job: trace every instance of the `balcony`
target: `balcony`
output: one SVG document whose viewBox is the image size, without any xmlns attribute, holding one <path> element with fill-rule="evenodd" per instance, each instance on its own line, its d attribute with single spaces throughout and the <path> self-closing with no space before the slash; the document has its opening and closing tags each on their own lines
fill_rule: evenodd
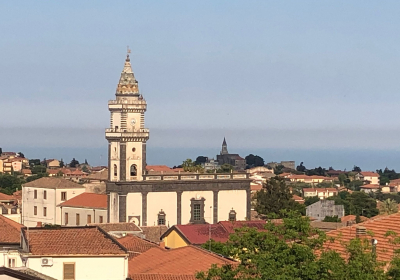
<svg viewBox="0 0 400 280">
<path fill-rule="evenodd" d="M 108 103 L 110 105 L 122 105 L 126 104 L 131 105 L 147 105 L 146 101 L 144 99 L 142 100 L 109 100 Z"/>
<path fill-rule="evenodd" d="M 126 129 L 121 129 L 110 128 L 106 129 L 106 137 L 115 138 L 124 137 L 133 138 L 131 137 L 149 138 L 149 129 L 137 129 L 133 131 L 129 131 Z"/>
</svg>

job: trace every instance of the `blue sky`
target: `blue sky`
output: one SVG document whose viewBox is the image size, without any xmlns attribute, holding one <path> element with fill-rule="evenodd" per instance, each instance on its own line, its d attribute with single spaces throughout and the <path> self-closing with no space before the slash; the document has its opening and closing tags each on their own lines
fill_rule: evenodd
<svg viewBox="0 0 400 280">
<path fill-rule="evenodd" d="M 172 149 L 210 149 L 209 157 L 218 152 L 223 137 L 227 136 L 230 151 L 246 151 L 258 150 L 266 160 L 281 160 L 279 155 L 262 154 L 262 149 L 321 150 L 399 150 L 400 127 L 398 113 L 400 99 L 399 10 L 399 1 L 232 1 L 4 1 L 0 3 L 0 109 L 0 145 L 6 149 L 28 150 L 43 157 L 74 156 L 83 149 L 93 149 L 92 160 L 99 163 L 99 150 L 105 149 L 104 129 L 109 123 L 107 100 L 113 99 L 128 44 L 132 50 L 131 61 L 142 92 L 148 103 L 146 126 L 151 129 L 151 138 L 148 143 L 149 150 Z M 157 152 L 150 157 L 152 164 L 178 162 L 181 158 L 172 159 Z M 310 164 L 323 164 L 316 155 Z M 62 153 L 49 152 L 48 148 L 69 151 Z M 343 166 L 350 164 L 351 157 L 343 160 Z M 283 160 L 290 159 L 291 153 L 285 153 Z"/>
</svg>

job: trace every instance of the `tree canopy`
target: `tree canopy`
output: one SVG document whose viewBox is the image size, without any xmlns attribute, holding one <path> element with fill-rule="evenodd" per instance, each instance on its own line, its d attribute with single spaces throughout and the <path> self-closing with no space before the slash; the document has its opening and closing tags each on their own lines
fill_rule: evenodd
<svg viewBox="0 0 400 280">
<path fill-rule="evenodd" d="M 249 155 L 245 157 L 246 163 L 248 166 L 253 167 L 260 166 L 264 166 L 264 159 L 261 157 L 257 155 L 249 154 Z"/>
<path fill-rule="evenodd" d="M 206 163 L 208 161 L 208 157 L 204 156 L 198 156 L 195 161 L 196 166 L 197 165 L 200 165 Z"/>
<path fill-rule="evenodd" d="M 303 164 L 303 162 L 301 162 L 300 165 L 299 164 L 296 168 L 297 171 L 301 172 L 305 172 L 306 170 L 306 168 Z"/>
<path fill-rule="evenodd" d="M 376 260 L 370 240 L 355 238 L 344 245 L 347 252 L 346 260 L 337 252 L 327 249 L 323 245 L 328 240 L 324 232 L 310 226 L 309 218 L 302 217 L 299 213 L 291 211 L 284 211 L 280 214 L 284 219 L 279 223 L 269 220 L 265 227 L 266 231 L 258 231 L 253 228 L 241 228 L 236 230 L 226 243 L 211 242 L 209 246 L 221 254 L 228 256 L 238 261 L 238 265 L 213 266 L 207 271 L 199 272 L 196 277 L 202 280 L 226 280 L 230 279 L 253 280 L 364 280 L 381 280 L 398 279 L 400 262 L 397 257 L 393 259 L 386 273 L 384 269 L 385 264 Z"/>
<path fill-rule="evenodd" d="M 70 163 L 69 166 L 72 168 L 78 167 L 76 166 L 79 165 L 79 161 L 74 158 L 73 158 Z"/>
<path fill-rule="evenodd" d="M 274 214 L 279 216 L 282 209 L 299 211 L 305 215 L 305 206 L 296 202 L 293 198 L 293 196 L 290 192 L 289 188 L 286 184 L 285 179 L 278 176 L 276 176 L 267 181 L 263 186 L 261 190 L 256 193 L 255 198 L 255 209 L 259 214 L 263 215 L 267 215 Z"/>
<path fill-rule="evenodd" d="M 336 205 L 344 205 L 345 215 L 358 215 L 368 217 L 370 218 L 379 214 L 379 210 L 377 209 L 377 205 L 376 200 L 372 198 L 364 192 L 356 191 L 350 193 L 346 191 L 342 191 L 336 196 L 326 198 L 330 200 L 334 200 Z"/>
</svg>

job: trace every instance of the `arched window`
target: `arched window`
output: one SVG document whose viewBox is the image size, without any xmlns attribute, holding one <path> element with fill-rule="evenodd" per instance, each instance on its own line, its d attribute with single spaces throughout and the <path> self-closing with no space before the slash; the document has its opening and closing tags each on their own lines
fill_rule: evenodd
<svg viewBox="0 0 400 280">
<path fill-rule="evenodd" d="M 130 168 L 130 176 L 137 176 L 137 166 L 134 164 L 132 164 Z"/>
<path fill-rule="evenodd" d="M 115 176 L 117 176 L 117 166 L 115 163 L 113 167 L 114 175 Z"/>
<path fill-rule="evenodd" d="M 166 216 L 165 212 L 161 209 L 161 210 L 158 214 L 158 225 L 165 225 L 166 223 Z"/>
</svg>

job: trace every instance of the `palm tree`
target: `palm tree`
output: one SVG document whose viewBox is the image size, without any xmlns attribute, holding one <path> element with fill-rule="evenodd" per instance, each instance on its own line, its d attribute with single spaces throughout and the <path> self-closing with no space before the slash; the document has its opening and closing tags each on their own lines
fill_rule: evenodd
<svg viewBox="0 0 400 280">
<path fill-rule="evenodd" d="M 380 206 L 380 210 L 379 208 L 381 214 L 386 214 L 391 215 L 389 214 L 397 213 L 398 211 L 398 205 L 394 200 L 390 199 L 387 199 L 383 201 Z"/>
</svg>

